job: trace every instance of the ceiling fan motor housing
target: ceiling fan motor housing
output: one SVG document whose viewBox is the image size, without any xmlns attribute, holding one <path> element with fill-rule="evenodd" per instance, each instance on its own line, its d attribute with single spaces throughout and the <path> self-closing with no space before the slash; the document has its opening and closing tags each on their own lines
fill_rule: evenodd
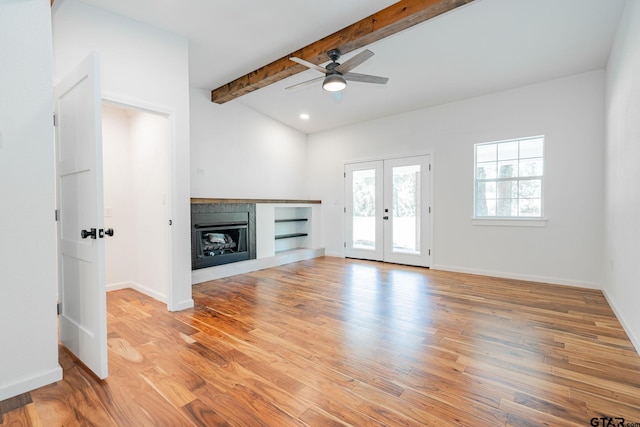
<svg viewBox="0 0 640 427">
<path fill-rule="evenodd" d="M 333 63 L 329 63 L 326 67 L 326 73 L 327 75 L 332 74 L 342 74 L 337 71 L 334 69 L 340 65 L 340 64 L 336 62 L 331 62 Z"/>
</svg>

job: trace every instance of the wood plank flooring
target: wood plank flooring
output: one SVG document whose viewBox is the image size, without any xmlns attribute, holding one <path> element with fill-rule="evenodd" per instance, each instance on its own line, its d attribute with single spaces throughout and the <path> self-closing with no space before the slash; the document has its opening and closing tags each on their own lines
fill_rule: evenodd
<svg viewBox="0 0 640 427">
<path fill-rule="evenodd" d="M 2 425 L 67 426 L 421 426 L 592 426 L 640 423 L 640 359 L 600 291 L 444 272 L 373 262 L 325 257 L 218 280 L 194 286 L 195 309 L 169 314 L 164 305 L 130 289 L 108 293 L 109 379 L 98 382 L 61 349 L 64 380 L 24 395 L 18 409 L 0 401 Z"/>
</svg>

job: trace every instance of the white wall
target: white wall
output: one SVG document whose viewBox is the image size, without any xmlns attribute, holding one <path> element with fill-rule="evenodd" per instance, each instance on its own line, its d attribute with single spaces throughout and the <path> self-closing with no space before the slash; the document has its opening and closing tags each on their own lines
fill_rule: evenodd
<svg viewBox="0 0 640 427">
<path fill-rule="evenodd" d="M 607 127 L 606 150 L 605 248 L 604 265 L 605 274 L 604 291 L 636 348 L 640 350 L 640 311 L 638 307 L 640 299 L 640 103 L 640 1 L 628 1 L 623 14 L 607 69 L 607 88 L 606 107 Z"/>
<path fill-rule="evenodd" d="M 162 116 L 103 104 L 104 195 L 105 199 L 105 228 L 115 228 L 115 236 L 106 238 L 106 279 L 107 289 L 118 289 L 124 287 L 131 287 L 166 303 L 168 294 L 167 213 L 166 197 L 167 193 L 167 175 L 168 119 Z"/>
<path fill-rule="evenodd" d="M 56 250 L 56 231 L 53 213 L 55 208 L 51 78 L 52 70 L 51 32 L 49 2 L 45 0 L 2 1 L 0 3 L 0 100 L 0 326 L 0 401 L 61 379 L 62 371 L 58 364 L 56 307 L 57 295 Z"/>
<path fill-rule="evenodd" d="M 168 222 L 166 201 L 167 177 L 167 158 L 166 153 L 168 130 L 166 117 L 134 111 L 131 115 L 132 177 L 133 207 L 135 230 L 135 243 L 134 247 L 136 263 L 134 282 L 139 290 L 160 300 L 166 300 L 167 296 L 168 255 L 165 250 L 167 246 L 167 226 Z"/>
<path fill-rule="evenodd" d="M 328 254 L 343 256 L 344 205 L 343 168 L 346 161 L 375 159 L 410 154 L 432 153 L 433 171 L 433 229 L 432 268 L 599 288 L 602 280 L 603 208 L 604 70 L 587 73 L 369 122 L 309 136 L 308 165 L 310 195 L 323 201 L 323 242 Z M 472 225 L 473 203 L 473 145 L 478 143 L 545 134 L 545 215 L 548 219 L 546 227 L 505 227 Z"/>
<path fill-rule="evenodd" d="M 134 252 L 131 242 L 135 229 L 132 210 L 131 171 L 131 152 L 129 116 L 125 110 L 103 104 L 102 126 L 103 136 L 103 178 L 105 212 L 110 211 L 109 215 L 105 215 L 104 222 L 105 228 L 111 228 L 115 229 L 114 237 L 105 239 L 105 272 L 107 288 L 112 288 L 118 284 L 125 284 L 132 280 L 135 270 L 133 263 Z"/>
<path fill-rule="evenodd" d="M 294 130 L 248 108 L 235 100 L 221 105 L 210 102 L 210 90 L 191 89 L 191 197 L 215 198 L 308 199 L 306 188 L 306 137 L 303 133 Z"/>
<path fill-rule="evenodd" d="M 60 0 L 53 4 L 54 81 L 57 81 L 92 51 L 97 50 L 101 56 L 103 96 L 109 100 L 121 102 L 167 114 L 170 118 L 172 139 L 170 151 L 170 167 L 172 179 L 172 190 L 168 198 L 171 208 L 172 225 L 170 231 L 173 286 L 169 290 L 169 309 L 177 310 L 193 306 L 191 294 L 190 229 L 189 134 L 188 44 L 185 38 L 167 32 L 82 3 L 76 0 Z"/>
</svg>

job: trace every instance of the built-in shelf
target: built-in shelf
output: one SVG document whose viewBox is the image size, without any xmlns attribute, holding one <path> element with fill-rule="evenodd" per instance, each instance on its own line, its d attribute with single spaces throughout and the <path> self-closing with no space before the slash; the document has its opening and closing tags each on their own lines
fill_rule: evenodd
<svg viewBox="0 0 640 427">
<path fill-rule="evenodd" d="M 300 250 L 317 250 L 320 240 L 320 213 L 321 205 L 317 203 L 301 203 L 271 204 L 261 203 L 256 205 L 257 215 L 257 257 L 259 258 L 283 255 L 292 251 L 296 253 Z"/>
<path fill-rule="evenodd" d="M 295 238 L 308 236 L 308 232 L 297 232 L 293 233 L 287 233 L 276 235 L 274 236 L 275 240 Z M 275 223 L 281 224 L 285 223 L 306 222 L 308 221 L 308 218 L 285 218 L 281 219 L 275 219 Z"/>
<path fill-rule="evenodd" d="M 290 234 L 276 235 L 274 240 L 302 237 L 308 236 L 308 233 L 292 233 Z"/>
<path fill-rule="evenodd" d="M 274 240 L 293 239 L 305 237 L 309 235 L 307 225 L 308 218 L 307 215 L 311 212 L 306 208 L 276 208 L 276 210 L 281 217 L 276 216 L 274 222 L 276 226 L 274 236 Z M 285 244 L 281 242 L 276 246 L 276 253 L 297 248 L 301 241 L 295 241 Z"/>
</svg>

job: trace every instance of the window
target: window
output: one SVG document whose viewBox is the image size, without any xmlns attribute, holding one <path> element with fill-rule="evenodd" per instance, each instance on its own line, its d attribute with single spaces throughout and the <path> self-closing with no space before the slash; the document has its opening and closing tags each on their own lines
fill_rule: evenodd
<svg viewBox="0 0 640 427">
<path fill-rule="evenodd" d="M 544 136 L 537 136 L 525 138 L 480 144 L 475 144 L 475 218 L 494 218 L 501 219 L 524 218 L 541 219 L 543 206 L 542 202 L 544 159 Z"/>
</svg>

